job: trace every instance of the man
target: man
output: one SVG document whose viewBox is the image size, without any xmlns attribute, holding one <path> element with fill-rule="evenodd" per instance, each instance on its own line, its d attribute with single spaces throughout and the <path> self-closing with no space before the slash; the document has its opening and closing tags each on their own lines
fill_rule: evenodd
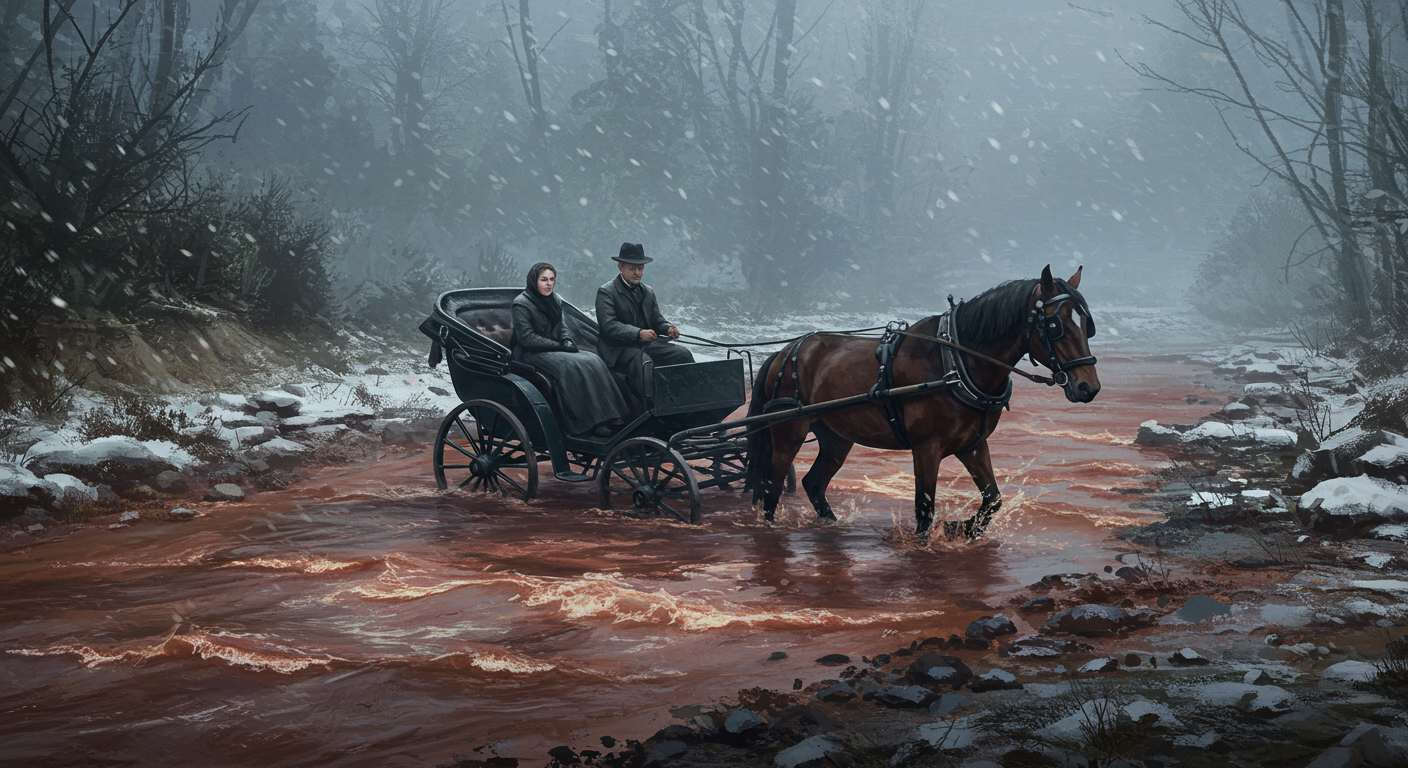
<svg viewBox="0 0 1408 768">
<path fill-rule="evenodd" d="M 642 283 L 645 265 L 654 260 L 644 255 L 643 244 L 623 243 L 617 256 L 612 259 L 618 263 L 619 275 L 599 288 L 596 299 L 596 315 L 599 328 L 598 353 L 613 373 L 627 398 L 637 410 L 644 407 L 646 393 L 650 391 L 650 383 L 645 374 L 645 357 L 649 357 L 656 367 L 694 362 L 689 350 L 671 343 L 666 339 L 679 339 L 679 329 L 663 317 L 653 290 Z"/>
</svg>

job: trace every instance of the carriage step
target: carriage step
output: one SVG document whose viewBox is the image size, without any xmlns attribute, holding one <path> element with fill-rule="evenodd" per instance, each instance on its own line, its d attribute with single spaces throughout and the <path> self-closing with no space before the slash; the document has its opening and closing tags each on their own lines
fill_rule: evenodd
<svg viewBox="0 0 1408 768">
<path fill-rule="evenodd" d="M 565 471 L 553 473 L 556 479 L 567 482 L 585 482 L 593 479 L 589 475 L 573 472 Z"/>
</svg>

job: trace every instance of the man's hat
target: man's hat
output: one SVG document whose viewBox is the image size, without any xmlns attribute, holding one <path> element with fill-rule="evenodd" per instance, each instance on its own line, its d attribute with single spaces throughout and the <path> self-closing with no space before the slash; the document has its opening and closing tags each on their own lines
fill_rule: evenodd
<svg viewBox="0 0 1408 768">
<path fill-rule="evenodd" d="M 618 256 L 612 257 L 617 262 L 635 265 L 643 265 L 652 262 L 652 258 L 645 256 L 642 244 L 625 242 L 621 246 Z"/>
</svg>

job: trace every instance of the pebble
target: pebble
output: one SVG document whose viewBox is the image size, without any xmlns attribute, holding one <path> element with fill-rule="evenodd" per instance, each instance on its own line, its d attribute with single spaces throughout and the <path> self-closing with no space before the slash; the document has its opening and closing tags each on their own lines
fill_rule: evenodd
<svg viewBox="0 0 1408 768">
<path fill-rule="evenodd" d="M 140 514 L 136 511 L 126 511 L 121 514 L 118 519 L 118 522 L 125 523 L 133 522 L 140 519 Z"/>
</svg>

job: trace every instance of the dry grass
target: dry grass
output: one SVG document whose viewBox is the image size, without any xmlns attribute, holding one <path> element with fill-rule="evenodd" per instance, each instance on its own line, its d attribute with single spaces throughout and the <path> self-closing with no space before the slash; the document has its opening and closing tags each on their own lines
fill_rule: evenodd
<svg viewBox="0 0 1408 768">
<path fill-rule="evenodd" d="M 219 436 L 219 421 L 213 417 L 190 417 L 183 411 L 170 408 L 160 399 L 138 395 L 125 395 L 113 399 L 104 405 L 90 410 L 78 420 L 78 433 L 86 441 L 111 436 L 130 436 L 140 440 L 164 440 L 173 442 L 203 461 L 209 462 L 230 459 L 233 455 L 228 443 Z"/>
</svg>

